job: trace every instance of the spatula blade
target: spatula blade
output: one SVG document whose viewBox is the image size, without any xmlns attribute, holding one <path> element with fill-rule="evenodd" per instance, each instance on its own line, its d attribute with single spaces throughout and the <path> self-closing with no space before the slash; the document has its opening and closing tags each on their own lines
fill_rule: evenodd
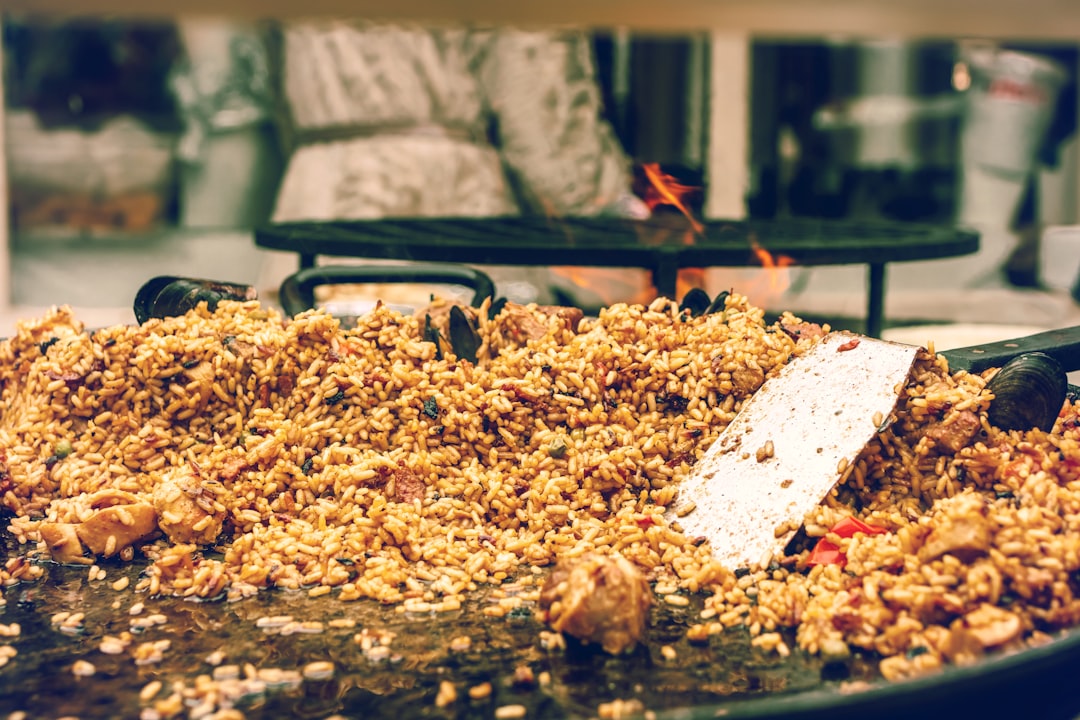
<svg viewBox="0 0 1080 720">
<path fill-rule="evenodd" d="M 708 539 L 714 557 L 730 569 L 759 567 L 781 552 L 801 525 L 806 514 L 820 504 L 877 431 L 879 423 L 892 412 L 919 348 L 839 332 L 830 334 L 804 355 L 794 359 L 757 391 L 700 460 L 682 486 L 672 514 L 687 535 Z"/>
</svg>

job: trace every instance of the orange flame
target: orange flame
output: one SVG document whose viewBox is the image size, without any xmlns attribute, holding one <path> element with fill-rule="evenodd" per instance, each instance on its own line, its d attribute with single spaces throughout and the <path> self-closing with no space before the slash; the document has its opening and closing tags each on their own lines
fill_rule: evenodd
<svg viewBox="0 0 1080 720">
<path fill-rule="evenodd" d="M 702 235 L 705 229 L 703 224 L 694 218 L 684 199 L 701 188 L 682 184 L 677 179 L 661 170 L 659 163 L 643 163 L 641 167 L 649 183 L 645 188 L 643 200 L 651 211 L 665 205 L 674 207 L 685 216 L 694 232 L 686 234 L 684 240 L 685 244 L 694 244 L 694 234 Z M 676 289 L 676 298 L 681 298 L 693 288 L 706 288 L 706 276 L 703 268 L 683 268 L 678 271 Z"/>
<path fill-rule="evenodd" d="M 629 268 L 559 267 L 551 267 L 552 272 L 564 278 L 574 285 L 592 293 L 606 304 L 621 301 L 631 303 L 646 304 L 657 296 L 657 289 L 653 286 L 648 271 Z M 687 197 L 701 188 L 681 184 L 677 179 L 661 170 L 659 163 L 644 163 L 641 167 L 648 183 L 641 192 L 643 202 L 652 210 L 662 206 L 673 206 L 687 219 L 692 229 L 685 234 L 683 241 L 687 244 L 694 244 L 696 235 L 703 235 L 705 226 L 693 216 L 686 202 Z M 676 298 L 681 298 L 692 288 L 706 288 L 706 272 L 700 268 L 683 268 L 677 273 Z M 544 202 L 544 208 L 549 218 L 555 217 L 554 209 Z"/>
<path fill-rule="evenodd" d="M 676 280 L 676 297 L 680 298 L 684 297 L 686 293 L 695 288 L 706 289 L 706 276 L 704 268 L 684 268 L 679 270 Z"/>
<path fill-rule="evenodd" d="M 670 175 L 663 172 L 658 163 L 644 163 L 641 167 L 649 183 L 645 191 L 643 200 L 651 210 L 663 205 L 670 205 L 679 210 L 687 219 L 696 233 L 700 234 L 704 233 L 704 226 L 694 218 L 684 202 L 685 198 L 691 193 L 700 189 L 696 187 L 683 185 Z"/>
<path fill-rule="evenodd" d="M 791 285 L 789 267 L 797 264 L 793 258 L 783 255 L 775 256 L 759 244 L 756 238 L 751 237 L 750 242 L 752 252 L 758 260 L 765 273 L 768 295 L 772 297 L 781 295 Z M 766 288 L 761 288 L 763 295 Z"/>
<path fill-rule="evenodd" d="M 609 305 L 619 302 L 625 302 L 631 304 L 648 304 L 657 294 L 652 286 L 648 271 L 634 268 L 579 267 L 558 266 L 550 268 L 553 273 L 566 279 L 575 286 L 591 293 L 605 305 Z"/>
</svg>

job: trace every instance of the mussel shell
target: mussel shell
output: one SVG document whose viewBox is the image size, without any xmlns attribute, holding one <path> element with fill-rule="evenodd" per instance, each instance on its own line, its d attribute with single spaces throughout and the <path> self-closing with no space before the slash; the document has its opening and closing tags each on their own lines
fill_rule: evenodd
<svg viewBox="0 0 1080 720">
<path fill-rule="evenodd" d="M 201 302 L 206 302 L 210 310 L 215 309 L 220 300 L 237 300 L 242 301 L 258 299 L 254 287 L 240 284 L 201 279 L 184 278 L 168 276 L 160 276 L 147 281 L 137 293 L 133 308 L 136 319 L 140 324 L 151 318 L 163 318 L 181 315 L 194 308 Z"/>
<path fill-rule="evenodd" d="M 507 297 L 501 297 L 494 300 L 490 305 L 488 313 L 488 319 L 493 320 L 505 307 L 508 302 Z"/>
<path fill-rule="evenodd" d="M 717 294 L 717 295 L 705 311 L 705 314 L 713 314 L 719 312 L 723 312 L 726 308 L 726 302 L 731 292 L 724 290 Z"/>
<path fill-rule="evenodd" d="M 466 359 L 473 363 L 477 362 L 478 352 L 482 344 L 482 340 L 473 322 L 460 307 L 456 305 L 450 308 L 449 325 L 450 344 L 455 355 L 462 359 Z"/>
<path fill-rule="evenodd" d="M 441 335 L 439 329 L 432 324 L 430 314 L 426 313 L 423 330 L 423 337 L 425 341 L 434 343 L 436 351 L 436 360 L 443 360 L 442 343 Z"/>
<path fill-rule="evenodd" d="M 711 300 L 707 293 L 700 288 L 695 287 L 689 290 L 684 296 L 680 304 L 679 308 L 681 312 L 689 312 L 691 317 L 699 317 L 705 313 L 710 304 Z"/>
<path fill-rule="evenodd" d="M 1065 401 L 1068 386 L 1066 374 L 1060 363 L 1048 355 L 1041 353 L 1025 353 L 1006 363 L 988 382 L 987 387 L 994 395 L 988 414 L 991 424 L 1001 429 L 1023 431 L 1038 428 L 1048 432 L 1052 429 Z"/>
</svg>

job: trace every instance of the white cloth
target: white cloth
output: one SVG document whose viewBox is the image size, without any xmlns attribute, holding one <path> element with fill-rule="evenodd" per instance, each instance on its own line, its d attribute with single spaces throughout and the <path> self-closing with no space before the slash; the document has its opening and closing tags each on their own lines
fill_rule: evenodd
<svg viewBox="0 0 1080 720">
<path fill-rule="evenodd" d="M 609 125 L 603 120 L 588 38 L 580 32 L 471 31 L 456 29 L 423 29 L 361 22 L 323 21 L 289 25 L 284 29 L 284 90 L 298 137 L 329 130 L 337 138 L 355 129 L 355 137 L 299 145 L 290 158 L 277 198 L 275 222 L 396 217 L 513 215 L 523 211 L 568 216 L 590 216 L 603 213 L 636 217 L 647 216 L 648 211 L 630 191 L 630 164 Z M 485 268 L 512 299 L 529 300 L 530 283 L 544 302 L 550 278 L 545 269 Z M 289 269 L 282 269 L 280 258 L 267 284 L 274 289 Z M 493 135 L 499 148 L 483 139 Z"/>
<path fill-rule="evenodd" d="M 630 184 L 629 163 L 608 125 L 600 117 L 600 105 L 587 38 L 578 32 L 544 33 L 505 31 L 428 30 L 354 22 L 330 21 L 287 26 L 284 43 L 284 88 L 297 132 L 356 127 L 357 138 L 304 145 L 295 150 L 286 171 L 275 214 L 277 221 L 419 216 L 514 214 L 520 210 L 514 187 L 529 210 L 559 215 L 594 215 L 624 203 Z M 473 137 L 483 137 L 493 122 L 501 154 L 485 142 L 469 142 L 454 131 L 445 137 L 407 130 L 411 127 L 465 128 Z"/>
</svg>

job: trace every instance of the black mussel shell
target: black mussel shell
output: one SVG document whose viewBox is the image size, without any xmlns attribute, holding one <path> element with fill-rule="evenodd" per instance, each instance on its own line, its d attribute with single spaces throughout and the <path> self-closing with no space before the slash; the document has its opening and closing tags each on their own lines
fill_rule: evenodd
<svg viewBox="0 0 1080 720">
<path fill-rule="evenodd" d="M 507 297 L 500 297 L 492 302 L 489 308 L 488 315 L 488 320 L 493 320 L 505 307 L 508 301 Z"/>
<path fill-rule="evenodd" d="M 454 353 L 458 358 L 465 359 L 476 364 L 479 350 L 482 344 L 482 340 L 472 321 L 460 307 L 456 305 L 450 308 L 449 326 L 450 343 Z"/>
<path fill-rule="evenodd" d="M 194 308 L 201 302 L 207 302 L 209 309 L 213 310 L 221 300 L 238 300 L 243 301 L 257 299 L 257 294 L 253 286 L 209 280 L 161 276 L 150 280 L 139 289 L 134 302 L 134 314 L 140 324 L 151 318 L 163 318 L 181 315 Z"/>
<path fill-rule="evenodd" d="M 685 294 L 679 307 L 681 312 L 689 312 L 691 317 L 699 317 L 705 313 L 710 304 L 710 298 L 704 290 L 694 287 Z"/>
<path fill-rule="evenodd" d="M 432 324 L 430 314 L 426 313 L 423 330 L 423 339 L 434 344 L 436 349 L 436 360 L 443 360 L 441 336 L 440 331 Z"/>
<path fill-rule="evenodd" d="M 1006 363 L 988 382 L 987 387 L 995 395 L 987 414 L 992 425 L 1002 429 L 1023 431 L 1038 428 L 1048 432 L 1052 429 L 1065 401 L 1068 386 L 1066 374 L 1059 362 L 1044 353 L 1025 353 Z"/>
<path fill-rule="evenodd" d="M 726 301 L 730 294 L 730 291 L 725 290 L 720 292 L 706 309 L 705 314 L 713 314 L 719 312 L 723 312 L 726 308 Z"/>
</svg>

